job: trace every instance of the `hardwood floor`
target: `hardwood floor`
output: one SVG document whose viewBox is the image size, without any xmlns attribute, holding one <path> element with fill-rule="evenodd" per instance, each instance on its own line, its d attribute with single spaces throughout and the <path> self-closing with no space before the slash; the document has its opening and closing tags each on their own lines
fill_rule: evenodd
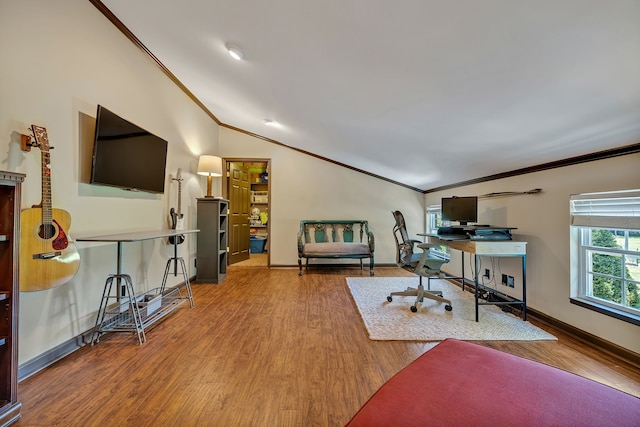
<svg viewBox="0 0 640 427">
<path fill-rule="evenodd" d="M 266 267 L 268 263 L 268 256 L 267 252 L 256 254 L 250 254 L 250 258 L 244 261 L 238 263 L 232 265 L 235 267 Z"/>
<path fill-rule="evenodd" d="M 225 281 L 219 285 L 193 284 L 196 307 L 185 305 L 147 332 L 147 342 L 141 347 L 132 333 L 106 334 L 96 346 L 86 346 L 19 384 L 19 399 L 23 404 L 23 417 L 15 426 L 343 426 L 365 401 L 387 380 L 425 351 L 425 342 L 370 341 L 346 286 L 345 276 L 368 276 L 367 269 L 313 269 L 299 277 L 296 269 L 273 269 L 230 266 Z M 559 342 L 486 342 L 482 344 L 574 372 L 640 397 L 640 371 L 545 326 L 559 338 Z M 376 276 L 409 275 L 403 270 L 393 268 L 376 268 Z"/>
</svg>

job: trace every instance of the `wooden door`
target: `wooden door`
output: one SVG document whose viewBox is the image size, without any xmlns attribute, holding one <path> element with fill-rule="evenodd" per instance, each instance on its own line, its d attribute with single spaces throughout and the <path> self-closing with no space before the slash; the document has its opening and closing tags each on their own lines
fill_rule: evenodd
<svg viewBox="0 0 640 427">
<path fill-rule="evenodd" d="M 229 216 L 229 264 L 233 264 L 245 260 L 249 259 L 250 233 L 250 223 L 249 219 L 250 211 L 250 193 L 249 168 L 241 162 L 230 162 L 228 165 L 228 178 Z"/>
</svg>

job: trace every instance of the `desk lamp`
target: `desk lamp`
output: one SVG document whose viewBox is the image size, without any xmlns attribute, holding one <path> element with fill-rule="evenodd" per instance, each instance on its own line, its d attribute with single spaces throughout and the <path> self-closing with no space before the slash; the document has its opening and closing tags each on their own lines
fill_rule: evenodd
<svg viewBox="0 0 640 427">
<path fill-rule="evenodd" d="M 197 170 L 197 174 L 207 176 L 207 193 L 205 197 L 212 198 L 212 178 L 222 176 L 222 159 L 219 157 L 211 155 L 200 155 Z"/>
</svg>

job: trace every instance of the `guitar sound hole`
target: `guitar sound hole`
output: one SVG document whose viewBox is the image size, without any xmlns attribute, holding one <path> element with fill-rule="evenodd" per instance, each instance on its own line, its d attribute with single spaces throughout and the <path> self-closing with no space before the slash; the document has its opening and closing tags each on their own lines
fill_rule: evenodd
<svg viewBox="0 0 640 427">
<path fill-rule="evenodd" d="M 40 227 L 38 235 L 43 239 L 50 239 L 55 235 L 56 231 L 56 230 L 53 224 L 42 224 Z"/>
</svg>

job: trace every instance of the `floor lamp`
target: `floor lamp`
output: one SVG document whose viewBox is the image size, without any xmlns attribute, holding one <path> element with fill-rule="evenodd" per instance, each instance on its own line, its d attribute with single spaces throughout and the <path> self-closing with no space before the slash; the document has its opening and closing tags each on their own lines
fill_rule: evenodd
<svg viewBox="0 0 640 427">
<path fill-rule="evenodd" d="M 222 159 L 219 157 L 211 155 L 200 155 L 197 170 L 197 174 L 207 176 L 207 192 L 205 197 L 212 198 L 212 181 L 213 177 L 218 177 L 222 176 Z"/>
</svg>

